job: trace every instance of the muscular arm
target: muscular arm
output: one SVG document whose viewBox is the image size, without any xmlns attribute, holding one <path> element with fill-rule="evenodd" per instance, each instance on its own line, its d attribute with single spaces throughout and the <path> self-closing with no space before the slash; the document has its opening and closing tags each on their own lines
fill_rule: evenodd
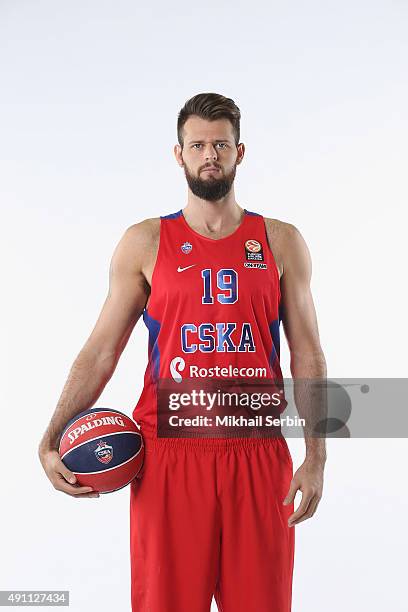
<svg viewBox="0 0 408 612">
<path fill-rule="evenodd" d="M 144 221 L 127 229 L 115 249 L 111 261 L 109 273 L 109 291 L 92 332 L 74 362 L 53 416 L 39 447 L 56 448 L 59 435 L 67 421 L 83 410 L 92 406 L 101 394 L 112 375 L 134 327 L 142 312 L 149 293 L 149 287 L 142 272 L 142 253 L 149 236 Z"/>
<path fill-rule="evenodd" d="M 77 414 L 93 405 L 99 397 L 114 371 L 133 329 L 141 314 L 146 303 L 150 289 L 143 273 L 144 253 L 149 252 L 149 245 L 153 237 L 151 219 L 128 227 L 115 249 L 111 261 L 109 273 L 109 291 L 93 330 L 74 362 L 53 415 L 40 443 L 38 449 L 41 462 L 54 486 L 61 483 L 62 475 L 66 478 L 69 470 L 64 471 L 63 464 L 57 463 L 61 473 L 57 476 L 47 463 L 47 456 L 52 451 L 56 451 L 60 434 L 67 422 Z M 73 494 L 67 483 L 62 483 L 61 490 Z M 57 458 L 53 455 L 53 468 Z"/>
<path fill-rule="evenodd" d="M 282 316 L 282 321 L 290 352 L 290 367 L 292 376 L 295 382 L 295 397 L 300 416 L 304 416 L 312 426 L 316 415 L 315 410 L 322 409 L 324 406 L 309 406 L 308 400 L 324 402 L 324 398 L 319 398 L 311 392 L 316 390 L 317 386 L 312 384 L 309 389 L 306 383 L 299 382 L 297 394 L 296 379 L 300 380 L 326 378 L 327 372 L 325 357 L 321 348 L 316 314 L 310 286 L 312 267 L 311 257 L 305 241 L 298 229 L 290 224 L 286 224 L 283 241 L 283 272 L 281 280 L 281 289 L 283 309 Z M 307 427 L 305 433 L 306 453 L 307 457 L 315 457 L 324 460 L 325 456 L 325 438 L 309 437 Z"/>
<path fill-rule="evenodd" d="M 310 285 L 312 267 L 310 254 L 304 239 L 295 226 L 275 220 L 267 219 L 268 236 L 281 277 L 282 321 L 290 352 L 290 366 L 294 384 L 295 401 L 300 416 L 305 418 L 307 424 L 304 428 L 306 449 L 306 459 L 297 470 L 292 479 L 289 491 L 283 503 L 288 504 L 293 503 L 297 490 L 301 490 L 302 498 L 298 507 L 288 520 L 289 526 L 293 526 L 313 516 L 321 499 L 323 487 L 323 473 L 326 456 L 325 439 L 309 435 L 309 426 L 316 422 L 316 418 L 320 415 L 324 418 L 326 403 L 325 390 L 315 393 L 316 385 L 312 385 L 315 379 L 325 379 L 327 375 L 325 358 L 320 343 L 317 321 Z M 309 379 L 314 392 L 310 393 Z"/>
</svg>

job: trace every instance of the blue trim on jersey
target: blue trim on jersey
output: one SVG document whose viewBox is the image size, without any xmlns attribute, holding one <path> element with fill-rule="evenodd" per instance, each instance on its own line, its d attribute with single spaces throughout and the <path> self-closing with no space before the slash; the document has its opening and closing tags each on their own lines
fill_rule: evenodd
<svg viewBox="0 0 408 612">
<path fill-rule="evenodd" d="M 160 216 L 161 219 L 171 219 L 178 218 L 182 213 L 182 209 L 180 209 L 180 210 L 174 213 L 168 214 L 169 215 Z"/>
<path fill-rule="evenodd" d="M 160 216 L 161 219 L 174 219 L 180 217 L 182 214 L 182 209 L 178 210 L 180 211 L 166 215 Z M 256 216 L 262 216 L 261 214 L 253 211 L 250 211 L 244 208 L 244 212 L 249 215 Z"/>
<path fill-rule="evenodd" d="M 273 320 L 269 325 L 269 327 L 272 339 L 273 344 L 270 356 L 270 364 L 272 368 L 277 358 L 279 361 L 280 354 L 280 338 L 279 334 L 280 318 Z"/>
<path fill-rule="evenodd" d="M 250 215 L 257 216 L 262 216 L 261 214 L 256 212 L 250 211 L 244 208 L 245 213 Z"/>
<path fill-rule="evenodd" d="M 160 353 L 157 340 L 160 331 L 161 323 L 150 316 L 146 308 L 145 308 L 143 312 L 143 320 L 149 332 L 148 349 L 148 353 L 149 359 L 152 363 L 152 377 L 155 382 L 159 379 L 160 363 Z"/>
</svg>

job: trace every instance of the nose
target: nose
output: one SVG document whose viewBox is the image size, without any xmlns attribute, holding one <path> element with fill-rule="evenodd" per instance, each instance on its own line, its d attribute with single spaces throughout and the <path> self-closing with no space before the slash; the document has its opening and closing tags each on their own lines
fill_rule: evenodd
<svg viewBox="0 0 408 612">
<path fill-rule="evenodd" d="M 212 161 L 217 160 L 217 152 L 213 145 L 210 143 L 207 144 L 205 151 L 205 159 L 208 161 Z"/>
</svg>

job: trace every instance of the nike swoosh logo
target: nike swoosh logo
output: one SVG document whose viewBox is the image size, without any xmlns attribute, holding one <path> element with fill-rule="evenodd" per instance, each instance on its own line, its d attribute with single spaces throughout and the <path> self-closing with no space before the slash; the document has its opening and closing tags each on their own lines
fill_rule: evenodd
<svg viewBox="0 0 408 612">
<path fill-rule="evenodd" d="M 193 264 L 186 267 L 182 268 L 180 266 L 177 268 L 177 272 L 182 272 L 196 265 L 197 264 Z"/>
</svg>

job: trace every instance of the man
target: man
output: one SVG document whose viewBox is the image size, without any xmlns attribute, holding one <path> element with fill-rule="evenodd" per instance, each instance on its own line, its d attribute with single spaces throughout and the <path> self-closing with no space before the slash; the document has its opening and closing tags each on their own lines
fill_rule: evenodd
<svg viewBox="0 0 408 612">
<path fill-rule="evenodd" d="M 213 378 L 221 384 L 237 376 L 282 381 L 279 359 L 279 322 L 283 322 L 291 356 L 291 372 L 294 379 L 326 377 L 326 370 L 310 288 L 311 264 L 307 246 L 296 226 L 240 208 L 235 199 L 234 180 L 237 166 L 243 161 L 245 146 L 239 142 L 240 111 L 232 99 L 213 93 L 201 93 L 188 100 L 178 116 L 178 143 L 174 149 L 176 160 L 184 172 L 188 186 L 187 207 L 159 218 L 149 218 L 128 228 L 116 248 L 111 261 L 109 293 L 92 333 L 74 363 L 53 416 L 39 447 L 40 461 L 55 488 L 75 497 L 99 496 L 88 487 L 78 486 L 72 473 L 61 463 L 57 451 L 58 438 L 67 420 L 95 403 L 113 372 L 132 331 L 141 314 L 149 330 L 148 362 L 143 390 L 133 413 L 144 435 L 146 449 L 143 471 L 131 484 L 131 540 L 132 606 L 133 612 L 208 612 L 213 594 L 221 612 L 290 612 L 294 550 L 294 526 L 314 514 L 322 494 L 325 453 L 324 439 L 306 437 L 306 459 L 293 476 L 291 456 L 284 437 L 263 435 L 249 426 L 249 436 L 237 430 L 229 435 L 202 425 L 190 436 L 187 424 L 174 411 L 171 420 L 158 398 L 162 380 L 186 390 L 188 381 L 206 382 Z M 294 513 L 294 498 L 298 489 L 302 494 L 301 503 Z"/>
</svg>

